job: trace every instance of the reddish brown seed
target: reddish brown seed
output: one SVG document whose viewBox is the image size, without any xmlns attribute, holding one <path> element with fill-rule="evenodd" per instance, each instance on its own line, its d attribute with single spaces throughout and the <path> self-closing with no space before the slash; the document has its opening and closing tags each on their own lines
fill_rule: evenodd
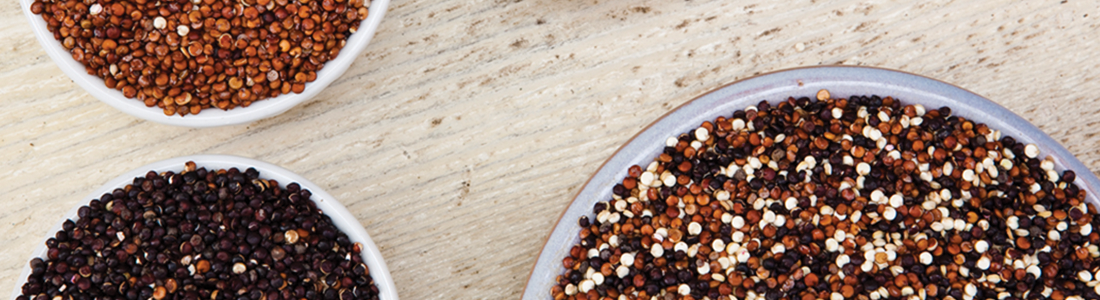
<svg viewBox="0 0 1100 300">
<path fill-rule="evenodd" d="M 163 286 L 158 286 L 154 289 L 153 294 L 153 298 L 157 300 L 160 300 L 166 297 L 167 293 L 167 289 Z"/>
<path fill-rule="evenodd" d="M 818 275 L 814 274 L 815 273 L 811 273 L 806 275 L 805 275 L 803 279 L 806 286 L 813 287 L 813 286 L 817 286 L 818 282 Z"/>
<path fill-rule="evenodd" d="M 42 13 L 44 8 L 44 4 L 40 1 L 36 1 L 32 3 L 31 8 L 32 13 L 36 14 L 40 14 Z"/>
<path fill-rule="evenodd" d="M 120 90 L 128 97 L 138 97 L 148 105 L 154 105 L 166 95 L 152 96 L 170 89 L 185 89 L 201 100 L 195 102 L 198 108 L 179 109 L 178 113 L 185 114 L 218 105 L 223 108 L 247 106 L 253 101 L 292 92 L 303 93 L 306 83 L 316 79 L 315 71 L 339 52 L 348 36 L 356 30 L 365 8 L 362 1 L 329 1 L 331 12 L 324 10 L 321 2 L 300 2 L 260 0 L 246 0 L 239 5 L 228 5 L 211 0 L 181 5 L 174 3 L 146 8 L 146 0 L 133 3 L 111 2 L 93 4 L 64 0 L 55 4 L 38 1 L 30 5 L 31 12 L 41 16 L 64 47 L 68 49 L 75 60 L 84 64 L 89 74 L 112 77 L 103 79 L 106 86 Z M 224 79 L 206 80 L 217 73 L 239 78 L 263 76 L 267 70 L 259 71 L 225 67 L 221 62 L 229 59 L 245 61 L 250 66 L 278 66 L 275 70 L 297 74 L 295 84 L 274 86 L 257 90 L 251 84 L 216 93 L 208 93 L 212 84 Z M 257 49 L 280 50 L 292 56 L 272 56 Z M 275 45 L 262 43 L 267 35 L 275 36 Z M 177 108 L 164 107 L 166 113 L 176 114 Z M 272 11 L 275 18 L 264 17 L 264 11 Z M 167 82 L 158 74 L 167 74 Z M 354 10 L 356 14 L 344 14 Z M 162 87 L 155 91 L 150 87 Z"/>
<path fill-rule="evenodd" d="M 565 257 L 562 262 L 563 267 L 564 267 L 567 269 L 572 269 L 575 265 L 575 259 L 574 261 L 573 257 Z"/>
<path fill-rule="evenodd" d="M 113 50 L 117 47 L 117 43 L 113 40 L 109 39 L 106 39 L 102 41 L 101 47 L 106 50 Z"/>
<path fill-rule="evenodd" d="M 204 273 L 210 270 L 210 262 L 204 259 L 203 259 L 196 262 L 195 265 L 196 272 L 200 273 Z"/>
</svg>

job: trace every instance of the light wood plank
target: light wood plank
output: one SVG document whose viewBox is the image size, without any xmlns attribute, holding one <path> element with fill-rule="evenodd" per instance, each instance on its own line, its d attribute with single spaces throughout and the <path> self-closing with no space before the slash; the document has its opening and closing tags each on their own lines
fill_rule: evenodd
<svg viewBox="0 0 1100 300">
<path fill-rule="evenodd" d="M 316 98 L 277 117 L 246 125 L 209 129 L 184 129 L 139 121 L 98 102 L 66 78 L 40 48 L 15 0 L 0 4 L 0 135 L 0 204 L 0 224 L 7 228 L 0 237 L 0 280 L 10 289 L 30 252 L 53 223 L 89 191 L 126 170 L 163 158 L 202 153 L 238 154 L 284 166 L 325 187 L 355 214 L 379 244 L 404 299 L 517 299 L 544 240 L 575 192 L 619 145 L 667 111 L 711 89 L 755 74 L 806 65 L 837 64 L 876 66 L 904 70 L 953 83 L 994 100 L 1039 126 L 1081 159 L 1094 173 L 1100 169 L 1100 110 L 1095 99 L 1100 92 L 1100 52 L 1095 33 L 1100 32 L 1100 4 L 1089 1 L 879 1 L 589 1 L 521 0 L 511 1 L 415 0 L 393 2 L 373 42 L 343 77 Z"/>
</svg>

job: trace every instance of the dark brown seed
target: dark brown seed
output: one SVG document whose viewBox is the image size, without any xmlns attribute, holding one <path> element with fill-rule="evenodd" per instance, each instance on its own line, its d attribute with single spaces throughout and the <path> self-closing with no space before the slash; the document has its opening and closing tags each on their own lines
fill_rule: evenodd
<svg viewBox="0 0 1100 300">
<path fill-rule="evenodd" d="M 64 222 L 54 238 L 47 240 L 46 258 L 31 259 L 31 271 L 18 299 L 56 295 L 61 298 L 90 299 L 107 295 L 138 299 L 188 298 L 195 295 L 220 299 L 218 294 L 226 290 L 233 291 L 233 298 L 262 299 L 335 297 L 336 289 L 350 290 L 357 299 L 377 299 L 378 292 L 359 253 L 362 247 L 335 228 L 330 219 L 313 206 L 310 193 L 293 182 L 282 189 L 276 182 L 262 179 L 255 169 L 208 170 L 187 162 L 181 174 L 149 172 L 133 180 L 132 184 L 102 196 L 76 211 L 79 219 Z M 285 235 L 272 233 L 272 227 L 286 228 L 300 239 L 293 246 L 294 255 L 287 255 L 281 240 Z M 272 221 L 267 211 L 280 216 L 280 220 Z M 180 98 L 178 92 L 168 92 Z"/>
</svg>

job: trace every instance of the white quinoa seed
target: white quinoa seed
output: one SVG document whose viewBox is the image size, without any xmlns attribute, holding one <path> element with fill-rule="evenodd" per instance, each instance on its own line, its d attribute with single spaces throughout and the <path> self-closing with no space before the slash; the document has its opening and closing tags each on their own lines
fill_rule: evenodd
<svg viewBox="0 0 1100 300">
<path fill-rule="evenodd" d="M 607 219 L 609 219 L 612 212 L 606 211 L 606 210 L 600 212 L 596 214 L 596 221 L 599 221 L 599 223 L 607 223 Z"/>
<path fill-rule="evenodd" d="M 595 286 L 594 282 L 590 279 L 585 279 L 580 282 L 579 287 L 579 292 L 583 293 L 587 293 L 590 290 Z"/>
<path fill-rule="evenodd" d="M 723 240 L 721 239 L 715 239 L 712 243 L 711 247 L 713 251 L 718 252 L 722 252 L 725 248 L 725 244 Z"/>
<path fill-rule="evenodd" d="M 689 295 L 691 291 L 691 288 L 686 284 L 680 284 L 677 289 L 677 291 L 680 295 L 685 296 Z"/>
<path fill-rule="evenodd" d="M 163 29 L 166 27 L 167 23 L 166 19 L 160 16 L 159 16 L 154 19 L 153 24 L 156 29 Z"/>
<path fill-rule="evenodd" d="M 849 256 L 844 254 L 839 254 L 841 255 L 838 255 L 835 262 L 837 266 L 838 267 L 842 267 L 850 262 L 850 260 Z"/>
<path fill-rule="evenodd" d="M 724 276 L 720 273 L 715 273 L 711 275 L 711 277 L 712 279 L 719 282 L 724 282 L 725 280 L 725 276 Z M 621 298 L 622 296 L 625 300 L 625 296 L 624 295 L 620 295 Z"/>
<path fill-rule="evenodd" d="M 674 251 L 682 251 L 686 253 L 688 249 L 688 245 L 684 242 L 682 241 L 676 243 L 673 248 Z"/>
<path fill-rule="evenodd" d="M 919 256 L 919 260 L 921 264 L 930 265 L 933 261 L 933 257 L 931 253 L 927 252 L 922 252 Z"/>
<path fill-rule="evenodd" d="M 232 267 L 232 272 L 235 274 L 241 274 L 247 271 L 247 267 L 244 263 L 240 262 L 236 262 Z"/>
<path fill-rule="evenodd" d="M 662 174 L 661 179 L 662 183 L 667 187 L 671 187 L 675 185 L 676 183 L 676 177 L 673 175 L 668 170 L 664 170 L 666 171 Z"/>
<path fill-rule="evenodd" d="M 700 127 L 695 130 L 694 135 L 697 141 L 707 141 L 709 138 L 709 132 L 706 128 L 702 127 Z"/>
<path fill-rule="evenodd" d="M 1037 278 L 1041 278 L 1042 274 L 1042 271 L 1040 267 L 1036 265 L 1032 265 L 1028 267 L 1027 266 L 1026 272 L 1031 274 L 1035 276 Z"/>
<path fill-rule="evenodd" d="M 902 195 L 900 194 L 894 194 L 894 195 L 890 197 L 889 202 L 890 206 L 897 208 L 901 207 L 904 203 L 904 199 Z"/>
<path fill-rule="evenodd" d="M 592 274 L 592 280 L 595 285 L 601 285 L 604 281 L 605 280 L 604 276 L 600 273 L 597 272 L 597 273 Z"/>
<path fill-rule="evenodd" d="M 660 243 L 654 243 L 650 250 L 650 254 L 655 257 L 662 257 L 664 253 L 664 249 L 661 245 Z"/>
<path fill-rule="evenodd" d="M 634 265 L 635 259 L 634 255 L 631 253 L 625 253 L 620 256 L 620 259 L 619 264 L 629 266 Z"/>
<path fill-rule="evenodd" d="M 1080 270 L 1077 275 L 1079 280 L 1083 282 L 1087 282 L 1092 281 L 1093 278 L 1091 273 L 1087 270 Z"/>
<path fill-rule="evenodd" d="M 706 263 L 699 265 L 696 270 L 700 275 L 702 275 L 709 274 L 711 269 L 710 268 L 710 264 Z"/>
<path fill-rule="evenodd" d="M 734 229 L 738 229 L 738 230 L 743 228 L 745 224 L 745 221 L 743 217 L 738 215 L 739 216 L 734 216 L 731 221 L 731 225 Z"/>
<path fill-rule="evenodd" d="M 688 224 L 687 230 L 689 235 L 697 235 L 701 233 L 702 231 L 702 225 L 696 222 L 692 222 Z"/>
<path fill-rule="evenodd" d="M 1040 152 L 1038 147 L 1034 144 L 1027 144 L 1024 149 L 1024 151 L 1025 155 L 1029 158 L 1036 158 Z"/>
<path fill-rule="evenodd" d="M 835 252 L 838 250 L 839 244 L 836 239 L 830 238 L 825 241 L 826 250 L 830 252 Z"/>
<path fill-rule="evenodd" d="M 722 201 L 729 200 L 731 196 L 731 195 L 728 191 L 724 190 L 719 190 L 719 191 L 715 193 L 715 196 L 716 200 Z"/>
<path fill-rule="evenodd" d="M 978 252 L 979 254 L 983 253 L 988 250 L 989 245 L 987 244 L 989 243 L 984 240 L 980 240 L 974 244 L 974 250 Z"/>
<path fill-rule="evenodd" d="M 1000 282 L 1001 280 L 1000 276 L 998 274 L 994 273 L 995 274 L 990 274 L 986 276 L 986 281 L 996 284 Z"/>
<path fill-rule="evenodd" d="M 776 254 L 783 253 L 785 252 L 786 248 L 782 243 L 775 243 L 771 249 L 772 253 Z"/>
<path fill-rule="evenodd" d="M 679 140 L 675 137 L 670 137 L 666 139 L 666 147 L 675 147 L 679 142 Z"/>
<path fill-rule="evenodd" d="M 655 175 L 651 172 L 647 171 L 642 173 L 639 177 L 639 183 L 644 186 L 649 186 L 653 183 L 654 177 Z"/>
<path fill-rule="evenodd" d="M 865 162 L 860 162 L 856 167 L 857 173 L 864 176 L 869 174 L 871 170 L 871 168 L 869 164 Z"/>
<path fill-rule="evenodd" d="M 746 124 L 745 124 L 744 120 L 737 118 L 739 119 L 734 119 L 731 121 L 732 129 L 735 131 L 739 131 L 745 128 Z"/>
<path fill-rule="evenodd" d="M 975 177 L 974 172 L 975 174 L 974 170 L 967 169 L 962 172 L 962 179 L 965 181 L 974 181 Z"/>
<path fill-rule="evenodd" d="M 885 197 L 883 192 L 881 190 L 877 189 L 873 191 L 872 191 L 870 195 L 870 200 L 873 202 L 881 202 L 881 198 Z"/>
<path fill-rule="evenodd" d="M 864 136 L 873 140 L 877 140 L 882 139 L 882 135 L 881 131 L 878 130 L 869 126 L 866 128 L 870 128 L 868 131 L 869 134 Z M 884 147 L 880 147 L 878 148 L 882 148 Z"/>
<path fill-rule="evenodd" d="M 89 14 L 95 16 L 93 15 L 98 15 L 103 9 L 101 5 L 97 3 L 95 3 L 89 7 Z"/>
<path fill-rule="evenodd" d="M 768 210 L 763 213 L 763 222 L 767 223 L 771 223 L 775 221 L 776 217 L 775 213 L 769 210 Z"/>
<path fill-rule="evenodd" d="M 625 278 L 630 275 L 629 274 L 630 270 L 629 267 L 620 265 L 620 266 L 616 268 L 616 275 L 621 278 Z"/>
<path fill-rule="evenodd" d="M 884 210 L 883 214 L 883 217 L 888 220 L 892 221 L 896 218 L 897 212 L 893 207 L 888 207 Z"/>
<path fill-rule="evenodd" d="M 626 209 L 628 205 L 627 201 L 621 200 L 617 200 L 616 202 L 615 200 L 614 206 L 615 210 L 620 212 L 625 210 Z"/>
<path fill-rule="evenodd" d="M 570 283 L 565 288 L 565 292 L 566 294 L 571 296 L 576 294 L 577 292 L 577 288 L 574 284 Z"/>
<path fill-rule="evenodd" d="M 737 261 L 742 263 L 747 262 L 751 255 L 748 250 L 741 248 L 743 249 L 739 249 L 736 256 L 737 256 Z"/>
<path fill-rule="evenodd" d="M 789 210 L 793 210 L 798 207 L 798 201 L 795 197 L 790 197 L 786 199 L 784 204 L 785 208 Z"/>
</svg>

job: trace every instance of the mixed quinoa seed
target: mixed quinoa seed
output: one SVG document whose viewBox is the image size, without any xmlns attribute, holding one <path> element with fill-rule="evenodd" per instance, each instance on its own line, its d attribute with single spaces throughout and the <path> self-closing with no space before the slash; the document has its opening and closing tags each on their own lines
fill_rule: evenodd
<svg viewBox="0 0 1100 300">
<path fill-rule="evenodd" d="M 904 105 L 892 97 L 863 96 L 835 100 L 824 89 L 814 98 L 791 98 L 772 105 L 767 102 L 706 122 L 691 132 L 669 138 L 662 153 L 648 166 L 632 166 L 609 200 L 594 204 L 593 215 L 580 218 L 580 241 L 561 262 L 564 270 L 550 292 L 554 299 L 1097 299 L 1100 292 L 1100 233 L 1095 232 L 1094 206 L 1085 203 L 1085 192 L 1074 184 L 1074 171 L 1056 172 L 1052 159 L 1040 157 L 1037 145 L 1020 143 L 987 126 L 953 115 L 948 107 L 930 110 L 920 105 Z"/>
<path fill-rule="evenodd" d="M 245 299 L 256 300 L 325 299 L 378 299 L 379 292 L 361 255 L 362 244 L 350 241 L 316 206 L 309 191 L 292 182 L 282 189 L 276 181 L 263 179 L 256 169 L 206 170 L 188 161 L 183 172 L 149 172 L 143 177 L 134 178 L 132 184 L 105 194 L 78 209 L 78 219 L 65 221 L 60 232 L 46 241 L 47 251 L 44 257 L 31 259 L 31 273 L 16 300 L 150 299 Z"/>
</svg>

